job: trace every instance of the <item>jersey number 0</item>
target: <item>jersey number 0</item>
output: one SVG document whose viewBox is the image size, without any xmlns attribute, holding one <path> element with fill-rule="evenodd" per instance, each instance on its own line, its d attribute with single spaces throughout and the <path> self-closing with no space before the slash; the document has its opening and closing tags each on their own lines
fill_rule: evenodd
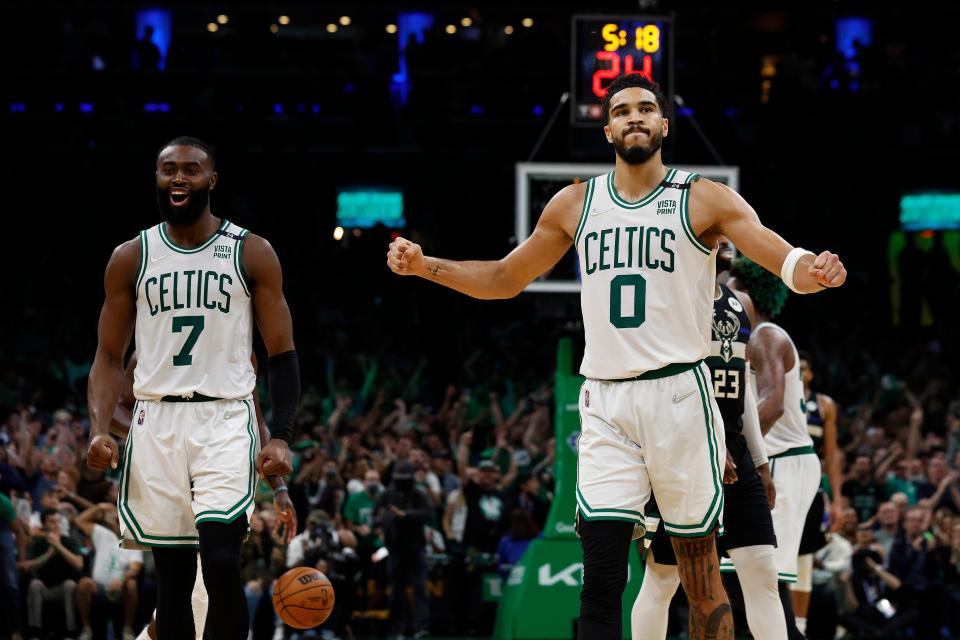
<svg viewBox="0 0 960 640">
<path fill-rule="evenodd" d="M 645 320 L 645 297 L 646 281 L 640 274 L 625 274 L 617 276 L 611 280 L 610 305 L 610 323 L 619 329 L 628 328 L 639 328 Z M 632 314 L 624 317 L 622 306 L 622 296 L 624 287 L 632 287 L 634 296 Z"/>
</svg>

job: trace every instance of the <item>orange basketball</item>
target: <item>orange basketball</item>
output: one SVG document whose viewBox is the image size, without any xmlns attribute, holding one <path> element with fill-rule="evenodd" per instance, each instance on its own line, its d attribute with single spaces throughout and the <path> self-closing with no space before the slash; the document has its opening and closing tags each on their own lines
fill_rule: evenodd
<svg viewBox="0 0 960 640">
<path fill-rule="evenodd" d="M 334 590 L 328 578 L 318 570 L 307 567 L 297 567 L 286 572 L 275 582 L 273 594 L 273 607 L 285 624 L 298 629 L 310 629 L 322 624 L 329 616 L 334 606 L 335 598 Z"/>
</svg>

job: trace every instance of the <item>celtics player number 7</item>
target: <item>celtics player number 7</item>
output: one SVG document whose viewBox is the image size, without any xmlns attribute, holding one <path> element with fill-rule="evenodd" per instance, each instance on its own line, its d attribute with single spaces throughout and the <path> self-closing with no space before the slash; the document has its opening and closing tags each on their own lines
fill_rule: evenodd
<svg viewBox="0 0 960 640">
<path fill-rule="evenodd" d="M 510 299 L 555 265 L 573 244 L 578 254 L 586 349 L 580 371 L 587 378 L 580 396 L 581 432 L 578 447 L 577 518 L 585 562 L 578 635 L 593 640 L 619 640 L 621 600 L 630 541 L 644 526 L 644 508 L 652 490 L 656 494 L 665 527 L 677 552 L 679 574 L 690 604 L 692 638 L 732 638 L 732 617 L 720 580 L 714 538 L 722 517 L 721 474 L 725 452 L 722 424 L 703 360 L 710 352 L 716 247 L 721 236 L 729 238 L 742 253 L 781 278 L 794 293 L 813 293 L 843 285 L 848 275 L 838 256 L 828 251 L 815 254 L 792 245 L 763 225 L 753 208 L 732 188 L 663 165 L 660 149 L 670 129 L 666 100 L 658 86 L 635 73 L 615 79 L 602 104 L 603 133 L 616 152 L 615 171 L 561 189 L 546 206 L 531 236 L 500 260 L 456 261 L 425 255 L 420 245 L 400 236 L 387 251 L 387 265 L 397 275 L 418 276 L 479 299 Z"/>
</svg>

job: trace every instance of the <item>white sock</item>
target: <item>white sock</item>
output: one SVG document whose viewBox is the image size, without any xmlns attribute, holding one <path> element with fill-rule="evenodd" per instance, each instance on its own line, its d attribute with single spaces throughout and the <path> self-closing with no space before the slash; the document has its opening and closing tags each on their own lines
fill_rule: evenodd
<svg viewBox="0 0 960 640">
<path fill-rule="evenodd" d="M 807 618 L 805 617 L 795 616 L 796 626 L 798 630 L 802 633 L 806 633 Z"/>
<path fill-rule="evenodd" d="M 729 550 L 729 554 L 734 563 L 743 594 L 747 620 L 750 631 L 756 640 L 787 640 L 786 622 L 782 604 L 779 597 L 776 565 L 774 561 L 774 547 L 770 545 L 756 545 Z"/>
<path fill-rule="evenodd" d="M 646 562 L 642 585 L 631 611 L 631 627 L 633 640 L 665 640 L 667 632 L 669 605 L 680 584 L 679 574 L 676 566 L 657 564 L 653 562 L 652 555 L 649 551 L 646 555 Z"/>
</svg>

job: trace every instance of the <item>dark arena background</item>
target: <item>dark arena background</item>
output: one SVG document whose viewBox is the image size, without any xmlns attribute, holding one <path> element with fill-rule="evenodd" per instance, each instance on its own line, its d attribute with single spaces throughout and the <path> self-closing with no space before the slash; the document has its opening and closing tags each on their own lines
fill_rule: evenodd
<svg viewBox="0 0 960 640">
<path fill-rule="evenodd" d="M 4 280 L 0 330 L 0 487 L 4 517 L 0 527 L 0 638 L 133 638 L 149 620 L 157 595 L 150 553 L 135 561 L 94 540 L 82 514 L 101 503 L 102 529 L 114 522 L 118 473 L 87 470 L 87 379 L 96 348 L 104 269 L 114 247 L 160 221 L 154 186 L 155 153 L 174 136 L 193 135 L 215 146 L 220 183 L 211 194 L 212 211 L 268 239 L 281 259 L 303 381 L 288 490 L 299 520 L 298 537 L 287 546 L 274 533 L 273 493 L 261 482 L 241 563 L 253 638 L 447 637 L 574 638 L 582 578 L 580 548 L 573 531 L 578 368 L 583 336 L 574 253 L 513 300 L 483 303 L 415 278 L 397 278 L 385 265 L 387 246 L 398 234 L 420 243 L 427 254 L 459 259 L 500 259 L 530 232 L 547 200 L 562 186 L 610 171 L 614 157 L 601 132 L 599 98 L 617 73 L 639 71 L 660 82 L 671 100 L 671 130 L 662 154 L 667 165 L 690 166 L 739 190 L 767 225 L 798 246 L 838 252 L 850 274 L 845 287 L 813 296 L 792 295 L 777 320 L 811 358 L 814 390 L 836 400 L 843 503 L 824 522 L 830 543 L 815 555 L 807 638 L 960 638 L 960 315 L 960 4 L 953 2 L 874 3 L 848 0 L 738 4 L 689 1 L 460 3 L 52 2 L 13 0 L 0 7 L 0 110 Z M 424 545 L 387 548 L 375 511 L 376 493 L 404 458 L 431 502 Z M 269 606 L 272 583 L 289 567 L 316 566 L 332 580 L 338 602 L 328 622 L 308 632 L 283 627 Z M 55 508 L 84 568 L 49 571 L 33 562 L 48 546 L 41 513 Z M 624 604 L 624 638 L 630 637 L 629 612 L 643 572 L 633 550 Z M 90 595 L 99 553 L 125 567 Z M 688 637 L 683 590 L 671 606 L 670 636 Z M 391 558 L 411 558 L 411 579 L 391 587 Z M 493 485 L 478 492 L 472 475 L 495 465 Z M 266 374 L 260 374 L 260 395 L 270 422 Z M 896 578 L 895 585 L 877 578 L 876 563 Z"/>
</svg>

